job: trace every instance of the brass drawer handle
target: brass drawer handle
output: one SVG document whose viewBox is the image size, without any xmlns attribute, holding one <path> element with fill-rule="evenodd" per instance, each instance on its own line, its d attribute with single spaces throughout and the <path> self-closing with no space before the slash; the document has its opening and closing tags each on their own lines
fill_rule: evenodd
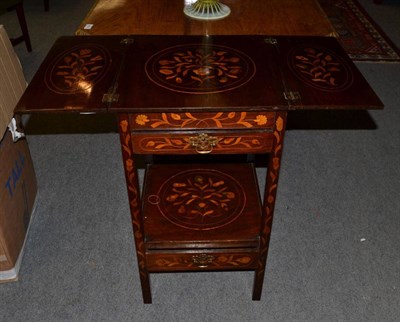
<svg viewBox="0 0 400 322">
<path fill-rule="evenodd" d="M 196 137 L 190 137 L 189 140 L 190 145 L 195 148 L 196 152 L 200 154 L 207 154 L 212 152 L 214 145 L 215 147 L 218 142 L 218 138 L 217 137 L 209 136 L 209 135 L 205 133 L 201 133 Z"/>
<path fill-rule="evenodd" d="M 192 260 L 194 264 L 195 264 L 200 268 L 204 268 L 208 267 L 208 264 L 211 264 L 215 258 L 214 256 L 205 254 L 198 254 L 200 255 L 196 255 L 192 256 Z"/>
</svg>

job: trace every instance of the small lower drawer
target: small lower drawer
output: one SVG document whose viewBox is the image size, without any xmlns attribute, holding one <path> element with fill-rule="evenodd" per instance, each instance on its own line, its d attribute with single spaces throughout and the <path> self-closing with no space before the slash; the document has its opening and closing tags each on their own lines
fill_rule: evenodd
<svg viewBox="0 0 400 322">
<path fill-rule="evenodd" d="M 146 256 L 147 266 L 150 272 L 193 270 L 240 270 L 255 269 L 257 265 L 258 252 L 235 251 L 230 253 L 228 252 L 197 252 L 181 254 L 183 253 L 147 253 Z"/>
<path fill-rule="evenodd" d="M 188 154 L 227 153 L 265 153 L 271 151 L 273 142 L 273 134 L 266 132 L 240 132 L 236 133 L 228 132 L 213 132 L 207 133 L 203 132 L 181 133 L 158 133 L 154 134 L 150 132 L 133 132 L 131 138 L 134 152 L 140 154 Z"/>
</svg>

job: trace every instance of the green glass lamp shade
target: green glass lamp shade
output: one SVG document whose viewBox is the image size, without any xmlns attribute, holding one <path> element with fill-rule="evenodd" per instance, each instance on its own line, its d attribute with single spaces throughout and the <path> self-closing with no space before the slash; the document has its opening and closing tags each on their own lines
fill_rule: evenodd
<svg viewBox="0 0 400 322">
<path fill-rule="evenodd" d="M 230 14 L 230 8 L 226 5 L 222 4 L 219 0 L 197 0 L 197 1 L 184 7 L 184 13 L 188 16 L 195 19 L 206 20 L 213 20 L 220 19 L 224 18 Z"/>
</svg>

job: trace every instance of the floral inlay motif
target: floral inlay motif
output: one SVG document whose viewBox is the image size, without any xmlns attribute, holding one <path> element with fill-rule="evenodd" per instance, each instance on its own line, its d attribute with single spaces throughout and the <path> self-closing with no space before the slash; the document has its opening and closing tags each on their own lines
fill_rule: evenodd
<svg viewBox="0 0 400 322">
<path fill-rule="evenodd" d="M 253 121 L 259 125 L 266 125 L 268 120 L 266 116 L 264 115 L 257 115 L 256 119 Z"/>
<path fill-rule="evenodd" d="M 229 211 L 229 206 L 228 206 L 235 197 L 235 192 L 229 191 L 223 180 L 221 180 L 214 182 L 212 178 L 206 178 L 201 175 L 196 175 L 192 178 L 188 178 L 182 182 L 177 182 L 173 183 L 172 193 L 166 197 L 166 201 L 177 207 L 179 214 L 193 216 L 207 216 L 215 214 L 216 210 L 215 208 L 219 208 L 225 211 Z"/>
<path fill-rule="evenodd" d="M 148 115 L 144 115 L 142 114 L 137 116 L 135 122 L 139 125 L 144 125 L 149 122 L 149 120 L 147 116 Z"/>
<path fill-rule="evenodd" d="M 255 72 L 255 65 L 247 55 L 232 48 L 222 46 L 203 44 L 193 44 L 173 47 L 162 51 L 150 58 L 146 65 L 146 72 L 150 79 L 159 85 L 175 91 L 179 91 L 187 93 L 204 93 L 217 92 L 234 89 L 248 82 L 253 76 Z"/>
<path fill-rule="evenodd" d="M 193 51 L 189 50 L 182 52 L 176 52 L 171 60 L 164 59 L 159 61 L 159 72 L 164 75 L 167 80 L 173 80 L 180 85 L 187 78 L 193 80 L 198 86 L 202 86 L 205 81 L 213 79 L 220 83 L 227 83 L 231 79 L 237 79 L 239 75 L 243 72 L 240 63 L 241 59 L 235 56 L 231 57 L 227 56 L 228 53 L 224 51 L 214 51 L 208 52 L 202 48 L 198 48 Z"/>
<path fill-rule="evenodd" d="M 140 276 L 141 282 L 143 287 L 142 290 L 145 303 L 151 303 L 151 297 L 149 281 L 149 275 L 146 268 L 146 260 L 143 227 L 141 212 L 140 190 L 138 182 L 137 170 L 134 163 L 133 152 L 131 148 L 131 137 L 127 115 L 119 115 L 120 123 L 119 121 L 120 129 L 120 141 L 124 163 L 125 175 L 127 182 L 128 191 L 131 214 L 131 221 L 133 230 Z"/>
<path fill-rule="evenodd" d="M 67 94 L 90 91 L 93 86 L 103 77 L 107 70 L 110 60 L 104 48 L 96 46 L 87 46 L 83 48 L 76 48 L 64 53 L 58 57 L 54 64 L 51 65 L 46 75 L 46 82 L 50 89 L 58 93 L 62 93 Z"/>
<path fill-rule="evenodd" d="M 334 53 L 329 51 L 328 49 L 311 47 L 296 48 L 292 53 L 291 59 L 292 68 L 298 77 L 309 84 L 319 89 L 336 91 L 346 89 L 352 82 L 352 75 L 350 69 L 342 59 Z"/>
<path fill-rule="evenodd" d="M 281 162 L 285 129 L 286 117 L 286 113 L 278 111 L 275 123 L 274 140 L 274 147 L 270 157 L 268 168 L 264 206 L 264 215 L 262 225 L 262 231 L 260 237 L 260 254 L 258 260 L 258 268 L 256 271 L 256 278 L 257 282 L 253 285 L 262 285 L 262 280 L 264 279 L 265 267 L 268 251 L 273 218 L 278 185 L 279 173 Z M 253 299 L 259 299 L 261 295 L 262 287 L 258 286 L 253 292 Z"/>
<path fill-rule="evenodd" d="M 269 120 L 266 114 L 260 114 L 256 115 L 245 112 L 230 112 L 226 113 L 222 112 L 213 113 L 197 115 L 192 113 L 163 113 L 150 116 L 143 114 L 137 115 L 135 118 L 135 123 L 140 126 L 149 126 L 154 129 L 164 127 L 171 128 L 186 128 L 190 127 L 197 128 L 203 128 L 205 127 L 210 128 L 214 127 L 218 128 L 229 127 L 237 127 L 246 128 L 261 127 L 267 125 Z"/>
<path fill-rule="evenodd" d="M 215 268 L 220 267 L 232 266 L 233 267 L 241 267 L 239 266 L 247 267 L 251 265 L 254 261 L 254 257 L 238 254 L 240 255 L 226 255 L 210 256 L 210 260 L 207 261 L 204 265 L 200 265 L 200 268 L 215 267 Z M 155 260 L 155 265 L 161 267 L 173 267 L 180 268 L 178 267 L 189 268 L 198 268 L 199 266 L 196 261 L 187 257 L 183 256 L 165 256 Z"/>
<path fill-rule="evenodd" d="M 233 178 L 223 173 L 216 170 L 199 170 L 191 170 L 182 172 L 171 178 L 161 187 L 158 195 L 160 198 L 159 209 L 164 216 L 173 223 L 184 228 L 195 229 L 214 229 L 227 224 L 235 220 L 242 212 L 244 208 L 245 198 L 240 184 Z"/>
<path fill-rule="evenodd" d="M 139 140 L 140 149 L 147 152 L 155 153 L 159 153 L 183 151 L 194 152 L 195 148 L 192 143 L 191 137 L 187 136 L 175 136 L 171 137 L 146 135 Z M 252 134 L 248 136 L 231 135 L 217 136 L 216 138 L 214 147 L 220 151 L 224 150 L 229 151 L 237 150 L 238 152 L 243 149 L 252 149 L 255 151 L 261 151 L 267 143 L 265 138 L 261 135 Z"/>
</svg>

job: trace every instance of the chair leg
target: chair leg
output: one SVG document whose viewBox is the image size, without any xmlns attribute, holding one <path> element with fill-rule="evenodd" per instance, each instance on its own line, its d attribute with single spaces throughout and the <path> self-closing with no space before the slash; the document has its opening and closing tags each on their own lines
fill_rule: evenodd
<svg viewBox="0 0 400 322">
<path fill-rule="evenodd" d="M 44 0 L 44 7 L 46 12 L 49 11 L 49 0 Z"/>
<path fill-rule="evenodd" d="M 22 32 L 23 36 L 22 38 L 25 42 L 28 53 L 29 52 L 33 51 L 32 50 L 28 29 L 26 21 L 24 12 L 22 0 L 20 3 L 16 5 L 15 9 L 17 13 L 18 18 Z"/>
</svg>

